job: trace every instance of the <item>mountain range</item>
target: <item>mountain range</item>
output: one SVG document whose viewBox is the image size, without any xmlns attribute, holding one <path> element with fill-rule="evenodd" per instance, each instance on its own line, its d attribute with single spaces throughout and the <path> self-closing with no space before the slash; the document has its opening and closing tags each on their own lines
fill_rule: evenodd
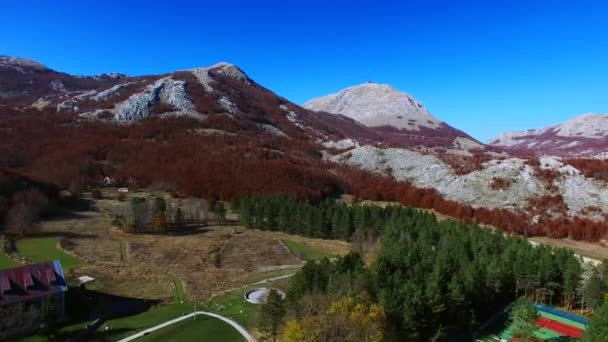
<svg viewBox="0 0 608 342">
<path fill-rule="evenodd" d="M 608 191 L 603 158 L 608 156 L 608 115 L 586 114 L 559 125 L 522 132 L 504 133 L 484 144 L 433 115 L 414 97 L 383 84 L 366 83 L 297 105 L 258 84 L 237 66 L 227 63 L 164 74 L 134 77 L 116 73 L 93 76 L 75 76 L 53 70 L 38 62 L 0 55 L 0 129 L 3 133 L 0 167 L 28 173 L 41 173 L 49 180 L 64 178 L 63 187 L 85 173 L 89 182 L 106 175 L 136 180 L 144 184 L 159 184 L 195 194 L 229 197 L 258 191 L 276 193 L 292 189 L 295 194 L 317 197 L 334 193 L 345 181 L 334 178 L 346 168 L 389 177 L 393 181 L 405 183 L 472 210 L 506 210 L 524 215 L 529 224 L 548 220 L 582 218 L 601 223 L 608 212 Z M 49 163 L 64 165 L 65 171 L 47 170 Z M 87 163 L 75 165 L 77 160 L 83 159 Z"/>
</svg>

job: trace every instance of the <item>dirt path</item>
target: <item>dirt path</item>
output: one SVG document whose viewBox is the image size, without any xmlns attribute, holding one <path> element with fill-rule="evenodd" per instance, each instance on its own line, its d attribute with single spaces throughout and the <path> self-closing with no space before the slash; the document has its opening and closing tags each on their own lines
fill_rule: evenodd
<svg viewBox="0 0 608 342">
<path fill-rule="evenodd" d="M 295 275 L 295 271 L 294 273 L 278 276 L 266 278 L 259 281 L 248 284 L 241 286 L 224 290 L 214 294 L 208 301 L 208 303 L 212 301 L 215 298 L 224 294 L 244 289 L 252 286 L 264 284 L 283 279 L 286 279 L 291 277 Z"/>
</svg>

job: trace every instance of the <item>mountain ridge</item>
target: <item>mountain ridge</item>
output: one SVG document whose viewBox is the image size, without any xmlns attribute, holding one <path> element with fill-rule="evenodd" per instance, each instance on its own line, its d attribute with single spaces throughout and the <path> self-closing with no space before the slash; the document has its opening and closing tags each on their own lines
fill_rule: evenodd
<svg viewBox="0 0 608 342">
<path fill-rule="evenodd" d="M 586 113 L 574 117 L 562 123 L 545 127 L 520 131 L 514 131 L 504 132 L 488 141 L 488 145 L 504 148 L 513 151 L 528 152 L 542 154 L 551 154 L 561 156 L 567 156 L 598 157 L 608 152 L 608 114 L 594 113 Z"/>
</svg>

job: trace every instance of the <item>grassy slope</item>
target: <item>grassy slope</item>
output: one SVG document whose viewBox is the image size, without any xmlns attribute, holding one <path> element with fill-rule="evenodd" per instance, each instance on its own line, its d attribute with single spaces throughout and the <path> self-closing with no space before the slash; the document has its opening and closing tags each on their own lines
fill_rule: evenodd
<svg viewBox="0 0 608 342">
<path fill-rule="evenodd" d="M 65 272 L 79 264 L 79 259 L 56 248 L 60 239 L 56 237 L 46 237 L 44 238 L 40 238 L 24 239 L 17 241 L 17 251 L 23 256 L 34 263 L 50 261 L 56 259 L 60 260 L 63 269 Z"/>
<path fill-rule="evenodd" d="M 243 341 L 244 339 L 237 331 L 227 324 L 217 319 L 205 316 L 197 316 L 196 320 L 190 319 L 162 329 L 157 332 L 146 336 L 138 340 L 143 342 L 162 341 L 177 341 L 181 342 L 194 341 L 226 342 Z"/>
<path fill-rule="evenodd" d="M 325 257 L 331 258 L 335 256 L 315 248 L 313 248 L 305 244 L 288 240 L 282 240 L 285 244 L 291 251 L 295 256 L 303 259 L 304 260 L 316 260 Z"/>
</svg>

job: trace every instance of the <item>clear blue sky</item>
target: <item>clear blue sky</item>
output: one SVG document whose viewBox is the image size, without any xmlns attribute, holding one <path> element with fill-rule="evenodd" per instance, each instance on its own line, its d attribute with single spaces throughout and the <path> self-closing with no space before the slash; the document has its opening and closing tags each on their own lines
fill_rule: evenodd
<svg viewBox="0 0 608 342">
<path fill-rule="evenodd" d="M 96 74 L 115 71 L 135 75 L 159 73 L 227 61 L 237 64 L 259 83 L 297 103 L 369 80 L 390 84 L 417 97 L 439 118 L 483 141 L 505 130 L 518 130 L 554 124 L 584 112 L 608 112 L 608 3 L 601 1 L 572 0 L 566 1 L 503 0 L 467 1 L 412 0 L 408 1 L 225 1 L 61 1 L 0 0 L 0 53 L 34 59 L 52 68 L 74 74 Z"/>
</svg>

